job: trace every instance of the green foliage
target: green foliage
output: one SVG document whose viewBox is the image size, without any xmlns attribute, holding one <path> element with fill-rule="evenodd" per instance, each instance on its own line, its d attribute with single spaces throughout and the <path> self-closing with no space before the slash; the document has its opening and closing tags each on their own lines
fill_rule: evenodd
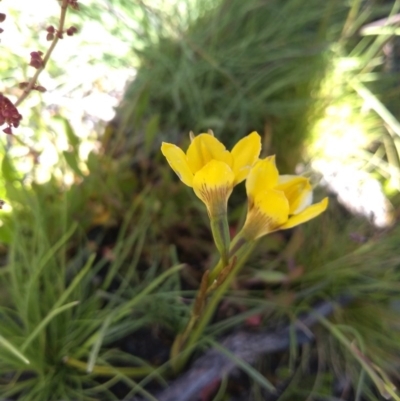
<svg viewBox="0 0 400 401">
<path fill-rule="evenodd" d="M 397 373 L 397 367 L 400 361 L 399 305 L 400 259 L 398 252 L 400 231 L 398 227 L 386 234 L 378 235 L 361 219 L 348 219 L 334 201 L 327 213 L 297 229 L 293 234 L 289 242 L 283 238 L 283 232 L 261 240 L 258 248 L 237 280 L 242 286 L 238 289 L 232 289 L 225 299 L 230 308 L 242 311 L 209 326 L 201 344 L 210 336 L 214 337 L 246 323 L 252 317 L 260 317 L 261 322 L 273 330 L 290 321 L 294 329 L 298 327 L 297 317 L 302 313 L 312 311 L 313 305 L 322 300 L 339 300 L 345 295 L 353 297 L 353 301 L 344 308 L 338 307 L 337 312 L 328 320 L 320 318 L 321 326 L 313 329 L 312 334 L 315 338 L 315 344 L 298 347 L 294 340 L 289 349 L 275 358 L 270 355 L 260 359 L 259 366 L 261 373 L 274 383 L 275 388 L 283 389 L 278 400 L 303 399 L 310 396 L 326 399 L 333 396 L 334 383 L 346 378 L 350 387 L 363 399 L 372 400 L 380 399 L 376 391 L 385 397 L 388 393 L 397 400 L 390 381 Z M 268 388 L 251 369 L 243 366 L 250 379 L 254 381 L 253 392 L 259 386 Z"/>
<path fill-rule="evenodd" d="M 314 122 L 307 144 L 307 157 L 317 158 L 319 163 L 339 165 L 343 168 L 350 166 L 356 170 L 362 170 L 381 180 L 385 185 L 386 192 L 391 195 L 399 190 L 399 124 L 397 120 L 400 116 L 393 102 L 393 96 L 399 96 L 396 71 L 398 67 L 393 61 L 398 38 L 387 35 L 380 24 L 391 25 L 390 18 L 400 10 L 399 1 L 387 2 L 389 7 L 385 10 L 379 1 L 367 3 L 353 1 L 340 38 L 331 49 L 328 55 L 330 59 L 320 86 L 314 95 L 320 99 L 317 109 L 310 112 L 310 117 Z M 368 22 L 386 16 L 388 20 L 380 20 L 376 29 L 369 27 Z"/>
<path fill-rule="evenodd" d="M 13 209 L 1 211 L 0 252 L 5 261 L 0 268 L 0 396 L 32 401 L 63 399 L 116 400 L 115 383 L 124 383 L 124 395 L 139 393 L 152 400 L 145 387 L 153 379 L 164 385 L 168 367 L 163 359 L 155 365 L 145 356 L 119 349 L 119 342 L 148 328 L 166 331 L 170 337 L 166 347 L 185 326 L 200 273 L 211 264 L 213 252 L 206 213 L 201 202 L 172 175 L 168 166 L 154 151 L 161 140 L 180 142 L 182 131 L 214 129 L 227 145 L 255 129 L 265 134 L 264 150 L 274 149 L 285 169 L 294 170 L 305 139 L 315 140 L 311 129 L 329 104 L 337 106 L 344 99 L 353 108 L 351 119 L 363 120 L 364 128 L 377 128 L 368 138 L 381 140 L 383 120 L 397 136 L 398 124 L 382 101 L 392 98 L 381 85 L 382 71 L 376 69 L 384 38 L 353 39 L 353 33 L 383 7 L 356 9 L 357 2 L 309 0 L 267 1 L 226 0 L 190 2 L 186 16 L 177 18 L 177 9 L 159 11 L 141 2 L 103 0 L 81 9 L 85 18 L 101 21 L 109 34 L 139 53 L 121 57 L 104 53 L 101 58 L 117 68 L 141 62 L 137 78 L 130 86 L 117 115 L 117 139 L 111 124 L 101 139 L 101 152 L 92 151 L 84 161 L 80 156 L 81 139 L 66 119 L 58 118 L 51 131 L 67 137 L 68 149 L 61 152 L 48 181 L 39 185 L 35 180 L 36 165 L 28 175 L 16 168 L 16 158 L 6 150 L 0 166 L 4 182 L 0 194 Z M 296 325 L 296 317 L 322 299 L 334 300 L 347 293 L 356 299 L 313 330 L 316 342 L 300 349 L 295 342 L 275 360 L 269 356 L 260 359 L 259 365 L 253 368 L 229 355 L 251 379 L 249 394 L 260 400 L 271 385 L 285 387 L 278 400 L 304 399 L 309 396 L 331 399 L 335 381 L 344 371 L 359 399 L 376 400 L 375 387 L 384 394 L 388 387 L 384 372 L 395 376 L 400 354 L 399 322 L 399 228 L 378 234 L 359 219 L 350 218 L 336 205 L 331 205 L 329 212 L 296 231 L 289 240 L 282 232 L 264 239 L 226 296 L 214 319 L 194 346 L 216 345 L 215 338 L 247 324 L 250 317 L 261 316 L 261 326 Z M 245 206 L 240 193 L 233 203 L 232 228 L 244 214 Z M 31 115 L 32 128 L 45 135 L 39 107 Z M 336 66 L 349 66 L 340 72 L 340 80 L 324 86 L 324 79 L 338 72 Z M 360 115 L 365 99 L 373 106 L 375 114 Z M 215 399 L 225 399 L 229 391 L 225 379 Z M 389 152 L 386 146 L 381 171 L 388 170 Z M 85 54 L 85 64 L 93 63 L 95 51 Z M 121 14 L 126 26 L 115 24 Z M 391 135 L 393 149 L 399 139 Z M 11 71 L 19 65 L 12 58 Z M 310 368 L 318 362 L 317 372 Z"/>
<path fill-rule="evenodd" d="M 3 226 L 7 227 L 7 255 L 7 263 L 1 268 L 0 281 L 1 296 L 0 309 L 0 345 L 2 349 L 0 361 L 0 374 L 9 378 L 0 382 L 1 397 L 16 397 L 21 400 L 80 399 L 95 399 L 100 390 L 102 399 L 118 399 L 107 388 L 121 380 L 140 392 L 144 391 L 129 378 L 155 372 L 145 360 L 114 349 L 112 344 L 141 328 L 157 324 L 175 330 L 178 323 L 173 317 L 182 313 L 174 295 L 164 302 L 162 310 L 158 306 L 159 298 L 153 294 L 178 293 L 180 286 L 174 275 L 182 268 L 180 264 L 166 270 L 159 269 L 164 254 L 146 259 L 146 242 L 154 243 L 153 233 L 149 232 L 149 226 L 157 209 L 158 200 L 147 190 L 138 191 L 129 207 L 124 210 L 118 234 L 112 243 L 112 256 L 102 256 L 102 235 L 95 237 L 93 242 L 87 242 L 85 233 L 93 224 L 96 216 L 90 213 L 91 206 L 89 196 L 94 204 L 107 198 L 106 193 L 110 188 L 108 180 L 113 181 L 114 200 L 129 204 L 124 194 L 126 190 L 115 168 L 123 168 L 123 162 L 111 170 L 105 159 L 92 154 L 89 164 L 93 173 L 70 188 L 62 188 L 55 178 L 45 184 L 29 187 L 16 175 L 11 161 L 3 162 L 7 193 L 7 203 L 12 206 L 12 212 L 3 212 Z M 109 215 L 120 218 L 120 210 L 109 207 Z M 113 377 L 108 385 L 96 378 L 104 376 Z M 130 179 L 130 200 L 135 192 L 134 180 Z M 99 199 L 93 198 L 95 185 Z M 149 267 L 143 271 L 143 264 Z M 69 136 L 74 138 L 72 130 Z"/>
<path fill-rule="evenodd" d="M 266 142 L 272 138 L 272 148 L 279 154 L 280 162 L 287 168 L 293 169 L 299 158 L 302 145 L 312 122 L 307 120 L 308 111 L 315 107 L 315 99 L 309 96 L 318 85 L 324 73 L 330 46 L 338 38 L 347 10 L 347 2 L 329 1 L 322 4 L 318 1 L 301 2 L 294 0 L 283 3 L 279 1 L 245 1 L 235 0 L 215 2 L 215 7 L 203 13 L 200 18 L 190 22 L 188 27 L 168 34 L 162 30 L 156 42 L 148 43 L 140 52 L 140 66 L 137 76 L 126 92 L 125 99 L 118 112 L 121 130 L 125 130 L 128 136 L 133 131 L 140 130 L 142 125 L 155 113 L 160 116 L 160 127 L 167 140 L 176 140 L 178 134 L 192 130 L 198 132 L 212 128 L 225 143 L 232 145 L 240 138 L 254 130 L 266 133 Z M 168 19 L 161 23 L 172 25 Z"/>
</svg>

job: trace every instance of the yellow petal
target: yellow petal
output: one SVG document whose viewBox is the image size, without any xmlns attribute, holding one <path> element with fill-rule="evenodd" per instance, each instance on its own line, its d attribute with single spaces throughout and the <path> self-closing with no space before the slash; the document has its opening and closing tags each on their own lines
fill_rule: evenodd
<svg viewBox="0 0 400 401">
<path fill-rule="evenodd" d="M 279 176 L 279 184 L 274 188 L 277 190 L 283 191 L 289 202 L 290 208 L 290 214 L 297 214 L 301 212 L 312 203 L 312 187 L 307 178 L 299 176 Z"/>
<path fill-rule="evenodd" d="M 190 168 L 193 174 L 197 173 L 203 167 L 212 160 L 216 160 L 224 162 L 230 167 L 232 167 L 232 156 L 229 151 L 226 150 L 225 146 L 212 135 L 203 133 L 195 137 L 192 141 L 187 151 L 187 160 Z"/>
<path fill-rule="evenodd" d="M 256 239 L 275 230 L 288 220 L 289 212 L 289 204 L 283 192 L 272 189 L 268 189 L 259 194 L 254 200 L 250 198 L 249 201 L 249 210 L 243 230 L 244 235 L 247 239 L 252 240 Z"/>
<path fill-rule="evenodd" d="M 320 214 L 325 211 L 328 205 L 328 198 L 324 198 L 321 202 L 311 205 L 299 214 L 290 217 L 288 221 L 279 228 L 281 229 L 288 229 L 308 221 L 316 217 Z"/>
<path fill-rule="evenodd" d="M 175 145 L 168 143 L 163 142 L 161 148 L 162 153 L 166 158 L 168 162 L 171 167 L 181 180 L 185 184 L 191 187 L 193 180 L 193 173 L 189 167 L 185 153 L 180 148 Z"/>
<path fill-rule="evenodd" d="M 260 159 L 251 169 L 246 181 L 246 189 L 248 197 L 255 199 L 258 193 L 260 193 L 268 189 L 275 187 L 278 181 L 279 173 L 275 165 L 275 156 L 274 156 L 263 159 Z"/>
<path fill-rule="evenodd" d="M 269 217 L 276 225 L 280 225 L 286 222 L 288 218 L 289 212 L 289 205 L 288 201 L 283 192 L 273 189 L 269 189 L 260 194 L 255 198 L 254 203 L 255 207 L 258 207 L 262 213 Z"/>
<path fill-rule="evenodd" d="M 261 137 L 257 132 L 253 132 L 239 141 L 234 147 L 231 152 L 233 159 L 233 171 L 235 175 L 235 179 L 234 184 L 235 185 L 243 181 L 247 177 L 252 166 L 254 165 L 258 158 L 261 150 Z"/>
<path fill-rule="evenodd" d="M 230 166 L 221 161 L 216 160 L 212 160 L 194 175 L 193 184 L 194 193 L 206 204 L 210 216 L 217 216 L 226 213 L 227 201 L 233 189 L 234 174 Z"/>
<path fill-rule="evenodd" d="M 288 182 L 300 176 L 296 175 L 293 175 L 285 174 L 284 175 L 280 175 L 278 181 L 278 185 L 287 183 Z"/>
</svg>

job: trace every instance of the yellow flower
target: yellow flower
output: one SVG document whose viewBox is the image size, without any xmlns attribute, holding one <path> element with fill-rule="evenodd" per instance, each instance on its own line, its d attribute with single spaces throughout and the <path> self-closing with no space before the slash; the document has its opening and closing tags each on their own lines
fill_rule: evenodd
<svg viewBox="0 0 400 401">
<path fill-rule="evenodd" d="M 272 232 L 278 230 L 291 228 L 307 221 L 317 216 L 327 209 L 328 202 L 328 198 L 324 198 L 321 202 L 312 205 L 312 188 L 308 179 L 304 177 L 284 175 L 280 176 L 275 164 L 275 155 L 267 158 L 260 160 L 254 165 L 249 174 L 246 183 L 246 187 L 248 198 L 248 212 L 245 224 L 242 230 L 242 236 L 248 240 L 253 240 Z"/>
<path fill-rule="evenodd" d="M 235 185 L 243 181 L 247 176 L 252 166 L 258 159 L 261 148 L 261 139 L 257 132 L 253 132 L 238 142 L 230 153 L 225 146 L 210 133 L 204 133 L 194 137 L 185 154 L 182 149 L 172 144 L 163 142 L 161 150 L 171 167 L 183 183 L 193 188 L 194 192 L 206 205 L 210 216 L 219 215 L 226 212 L 227 201 Z"/>
</svg>

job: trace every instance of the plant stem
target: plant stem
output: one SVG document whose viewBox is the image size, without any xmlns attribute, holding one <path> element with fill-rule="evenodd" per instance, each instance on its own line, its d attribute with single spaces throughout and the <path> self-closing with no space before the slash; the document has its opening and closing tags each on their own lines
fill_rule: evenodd
<svg viewBox="0 0 400 401">
<path fill-rule="evenodd" d="M 229 259 L 230 239 L 229 226 L 226 212 L 219 215 L 210 217 L 210 221 L 211 229 L 215 244 L 219 252 L 224 266 L 228 265 Z"/>
<path fill-rule="evenodd" d="M 231 259 L 247 242 L 247 241 L 242 235 L 241 237 L 240 232 L 233 240 L 230 247 L 229 256 Z M 209 276 L 209 284 L 211 285 L 217 278 L 221 272 L 228 264 L 229 263 L 224 263 L 223 260 L 220 260 L 217 265 L 213 268 Z"/>
<path fill-rule="evenodd" d="M 240 269 L 244 264 L 253 250 L 257 242 L 258 241 L 246 242 L 246 246 L 241 246 L 235 254 L 231 258 L 231 263 L 234 264 L 232 269 L 222 283 L 214 291 L 209 301 L 205 306 L 200 315 L 196 317 L 196 321 L 190 320 L 184 332 L 187 339 L 186 343 L 181 342 L 179 345 L 181 346 L 180 351 L 187 351 L 181 353 L 173 363 L 174 369 L 177 372 L 183 368 L 191 354 L 189 350 L 199 339 L 204 331 L 219 303 L 222 298 Z M 223 265 L 220 260 L 216 267 Z M 175 349 L 175 356 L 178 350 Z M 235 241 L 231 244 L 235 245 Z"/>
<path fill-rule="evenodd" d="M 38 78 L 41 73 L 45 68 L 48 61 L 59 39 L 59 38 L 56 32 L 49 48 L 44 56 L 42 65 L 36 71 L 33 77 L 30 79 L 28 84 L 24 90 L 22 94 L 17 100 L 14 105 L 17 107 L 24 101 L 29 94 L 36 83 Z M 68 0 L 62 0 L 60 17 L 58 27 L 58 32 L 62 33 L 64 29 L 66 14 L 68 6 Z"/>
</svg>

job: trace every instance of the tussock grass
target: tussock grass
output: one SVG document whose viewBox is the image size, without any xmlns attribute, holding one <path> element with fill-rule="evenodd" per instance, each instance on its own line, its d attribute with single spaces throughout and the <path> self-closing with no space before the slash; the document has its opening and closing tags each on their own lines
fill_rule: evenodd
<svg viewBox="0 0 400 401">
<path fill-rule="evenodd" d="M 1 269 L 0 284 L 2 299 L 0 308 L 2 357 L 0 359 L 1 393 L 4 398 L 16 397 L 21 400 L 70 399 L 96 399 L 99 392 L 109 399 L 118 399 L 108 388 L 113 383 L 124 382 L 143 392 L 130 378 L 155 372 L 148 362 L 113 348 L 112 344 L 141 328 L 156 323 L 170 325 L 169 318 L 178 306 L 175 295 L 164 304 L 164 314 L 155 312 L 158 298 L 153 296 L 154 292 L 175 292 L 179 289 L 176 279 L 170 280 L 183 266 L 177 265 L 163 272 L 159 270 L 160 260 L 153 258 L 152 266 L 143 275 L 138 269 L 139 263 L 143 263 L 143 254 L 154 202 L 148 193 L 139 194 L 126 213 L 113 248 L 113 257 L 101 257 L 98 250 L 84 240 L 84 234 L 77 224 L 66 218 L 69 212 L 66 195 L 53 186 L 53 191 L 59 194 L 56 206 L 46 193 L 26 188 L 14 189 L 9 197 L 14 207 L 13 213 L 8 216 L 7 223 L 12 235 L 6 263 Z M 96 378 L 104 376 L 112 378 L 109 384 L 100 382 Z"/>
<path fill-rule="evenodd" d="M 126 92 L 125 99 L 118 112 L 120 129 L 130 135 L 141 128 L 150 118 L 157 116 L 160 130 L 168 140 L 175 140 L 191 130 L 198 132 L 212 128 L 229 146 L 254 129 L 267 135 L 265 151 L 269 151 L 269 144 L 281 157 L 281 163 L 287 168 L 293 168 L 300 155 L 301 146 L 310 127 L 306 111 L 314 106 L 314 100 L 310 94 L 318 86 L 328 62 L 326 55 L 331 45 L 339 36 L 348 9 L 346 2 L 329 1 L 322 4 L 317 1 L 302 2 L 294 0 L 283 3 L 275 0 L 243 2 L 239 0 L 214 2 L 215 7 L 189 23 L 187 29 L 181 30 L 168 19 L 162 20 L 159 25 L 172 27 L 173 33 L 162 30 L 156 41 L 148 43 L 139 51 L 140 65 L 137 76 Z"/>
</svg>

